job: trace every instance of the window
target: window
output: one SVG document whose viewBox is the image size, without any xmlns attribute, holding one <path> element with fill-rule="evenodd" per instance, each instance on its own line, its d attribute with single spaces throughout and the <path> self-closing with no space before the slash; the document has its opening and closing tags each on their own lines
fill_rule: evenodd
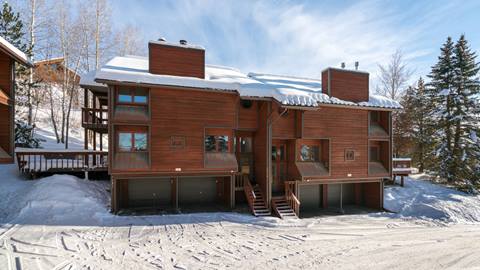
<svg viewBox="0 0 480 270">
<path fill-rule="evenodd" d="M 253 104 L 251 100 L 241 100 L 241 106 L 246 109 L 248 109 L 252 107 L 252 103 Z"/>
<path fill-rule="evenodd" d="M 120 87 L 117 92 L 117 103 L 126 103 L 132 105 L 146 105 L 148 102 L 148 97 L 147 99 L 148 94 L 146 89 L 142 88 L 136 88 Z"/>
<path fill-rule="evenodd" d="M 354 161 L 355 159 L 355 150 L 351 149 L 346 149 L 345 152 L 345 160 L 348 161 Z"/>
<path fill-rule="evenodd" d="M 381 149 L 377 146 L 371 146 L 370 149 L 370 161 L 372 162 L 376 162 L 380 161 L 380 156 L 379 149 Z"/>
<path fill-rule="evenodd" d="M 206 135 L 205 140 L 205 151 L 208 152 L 229 152 L 229 136 L 225 135 Z"/>
<path fill-rule="evenodd" d="M 148 147 L 147 134 L 146 132 L 120 131 L 118 133 L 118 150 L 122 152 L 134 152 L 147 151 Z"/>
<path fill-rule="evenodd" d="M 320 160 L 320 147 L 317 145 L 302 145 L 300 151 L 300 161 L 309 162 L 319 162 Z"/>
<path fill-rule="evenodd" d="M 378 123 L 380 118 L 379 113 L 378 111 L 371 111 L 370 114 L 370 121 L 373 123 Z"/>
<path fill-rule="evenodd" d="M 242 137 L 239 139 L 240 143 L 240 152 L 243 153 L 251 153 L 253 151 L 252 148 L 252 138 L 250 137 Z"/>
</svg>

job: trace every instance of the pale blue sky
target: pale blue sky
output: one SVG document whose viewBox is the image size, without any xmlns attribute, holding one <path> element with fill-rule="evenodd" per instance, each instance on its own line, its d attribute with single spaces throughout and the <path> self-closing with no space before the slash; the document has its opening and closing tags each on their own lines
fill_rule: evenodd
<svg viewBox="0 0 480 270">
<path fill-rule="evenodd" d="M 480 52 L 480 1 L 229 1 L 223 0 L 181 1 L 116 0 L 112 2 L 114 25 L 132 24 L 142 29 L 142 34 L 146 41 L 163 37 L 173 42 L 183 39 L 205 47 L 207 63 L 236 67 L 245 72 L 251 71 L 313 77 L 319 77 L 322 70 L 329 66 L 340 66 L 340 62 L 346 62 L 348 68 L 353 68 L 354 61 L 360 61 L 360 69 L 371 72 L 374 85 L 379 63 L 385 63 L 393 52 L 398 49 L 402 50 L 411 68 L 415 70 L 415 76 L 426 75 L 439 54 L 439 48 L 448 35 L 458 40 L 459 35 L 465 33 L 475 51 Z"/>
</svg>

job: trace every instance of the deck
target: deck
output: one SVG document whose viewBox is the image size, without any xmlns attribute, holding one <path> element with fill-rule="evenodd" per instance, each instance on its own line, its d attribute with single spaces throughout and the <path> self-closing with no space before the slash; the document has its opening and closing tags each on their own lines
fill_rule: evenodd
<svg viewBox="0 0 480 270">
<path fill-rule="evenodd" d="M 108 152 L 104 151 L 80 150 L 58 150 L 36 149 L 16 149 L 16 155 L 17 161 L 20 172 L 32 178 L 41 173 L 61 173 L 84 172 L 94 171 L 99 172 L 104 172 L 108 171 Z"/>
</svg>

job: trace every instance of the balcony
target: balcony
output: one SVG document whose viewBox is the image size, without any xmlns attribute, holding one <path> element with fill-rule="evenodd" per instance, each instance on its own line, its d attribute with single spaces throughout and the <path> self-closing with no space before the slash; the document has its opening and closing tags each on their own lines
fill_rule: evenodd
<svg viewBox="0 0 480 270">
<path fill-rule="evenodd" d="M 377 111 L 370 111 L 369 114 L 369 139 L 388 140 L 389 138 L 390 123 L 390 119 L 389 112 Z"/>
<path fill-rule="evenodd" d="M 108 133 L 108 109 L 82 108 L 82 127 L 102 134 Z"/>
</svg>

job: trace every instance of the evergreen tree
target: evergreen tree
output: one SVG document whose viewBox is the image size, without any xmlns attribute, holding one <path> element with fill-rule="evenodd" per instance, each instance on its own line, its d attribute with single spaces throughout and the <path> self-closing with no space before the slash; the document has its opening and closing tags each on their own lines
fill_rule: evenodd
<svg viewBox="0 0 480 270">
<path fill-rule="evenodd" d="M 435 143 L 432 139 L 432 132 L 435 126 L 434 123 L 430 122 L 430 113 L 432 110 L 431 103 L 427 102 L 428 98 L 424 80 L 420 77 L 415 88 L 412 88 L 411 97 L 409 98 L 411 111 L 410 115 L 413 134 L 412 138 L 414 143 L 413 161 L 417 164 L 420 172 L 422 172 L 431 166 L 434 159 L 433 151 Z"/>
<path fill-rule="evenodd" d="M 24 26 L 22 21 L 20 18 L 20 14 L 13 12 L 12 7 L 6 2 L 4 2 L 2 10 L 0 13 L 0 35 L 17 48 L 24 52 L 27 51 L 27 47 L 24 41 L 24 32 L 23 28 Z"/>
<path fill-rule="evenodd" d="M 432 68 L 431 73 L 427 76 L 432 80 L 426 90 L 427 101 L 432 109 L 429 115 L 430 121 L 437 124 L 435 126 L 435 131 L 432 135 L 432 140 L 434 140 L 436 157 L 439 160 L 432 169 L 437 172 L 439 176 L 453 182 L 454 177 L 451 173 L 453 165 L 453 158 L 452 143 L 453 139 L 452 128 L 452 119 L 453 79 L 454 76 L 453 71 L 454 67 L 453 58 L 454 43 L 449 36 L 441 49 L 441 53 L 436 64 Z"/>
<path fill-rule="evenodd" d="M 480 83 L 478 77 L 480 66 L 476 61 L 476 54 L 470 48 L 463 34 L 455 45 L 453 58 L 454 62 L 453 77 L 453 93 L 451 93 L 452 115 L 450 122 L 453 130 L 452 151 L 453 154 L 451 174 L 457 179 L 464 180 L 475 180 L 479 177 L 476 173 L 480 158 L 480 148 L 477 139 L 479 133 L 480 107 L 478 103 L 478 97 L 480 94 Z"/>
<path fill-rule="evenodd" d="M 392 116 L 394 124 L 392 128 L 393 128 L 393 149 L 395 157 L 407 156 L 412 156 L 414 136 L 413 134 L 412 119 L 411 115 L 415 109 L 412 105 L 411 101 L 413 97 L 414 93 L 414 87 L 408 87 L 399 101 L 403 108 L 402 110 L 396 112 L 392 112 Z"/>
</svg>

